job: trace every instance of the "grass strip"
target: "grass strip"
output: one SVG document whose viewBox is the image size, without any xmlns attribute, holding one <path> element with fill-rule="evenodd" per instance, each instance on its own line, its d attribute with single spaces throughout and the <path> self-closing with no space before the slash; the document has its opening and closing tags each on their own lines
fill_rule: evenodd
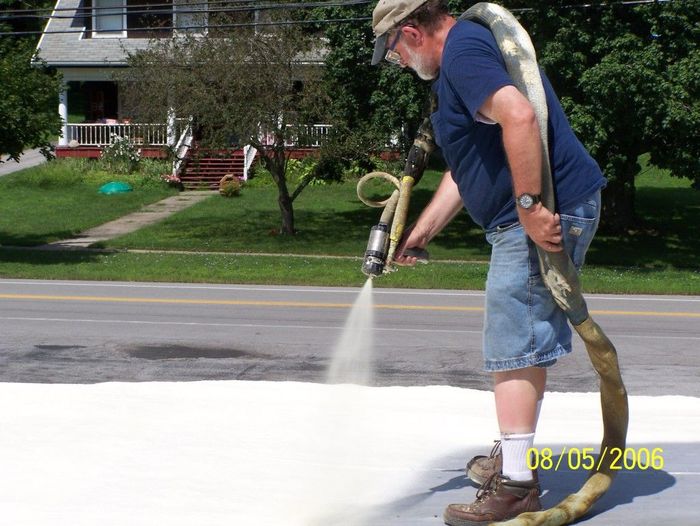
<svg viewBox="0 0 700 526">
<path fill-rule="evenodd" d="M 0 277 L 43 279 L 177 282 L 323 286 L 362 286 L 366 279 L 360 272 L 361 258 L 329 258 L 262 255 L 190 254 L 161 252 L 157 253 L 134 253 L 126 252 L 108 253 L 92 251 L 46 251 L 0 248 Z M 583 288 L 587 293 L 652 294 L 700 294 L 700 271 L 679 270 L 670 268 L 608 267 L 586 267 L 582 277 Z M 488 269 L 485 263 L 462 262 L 456 263 L 432 262 L 412 268 L 403 268 L 375 280 L 375 286 L 382 287 L 436 289 L 483 290 Z"/>
</svg>

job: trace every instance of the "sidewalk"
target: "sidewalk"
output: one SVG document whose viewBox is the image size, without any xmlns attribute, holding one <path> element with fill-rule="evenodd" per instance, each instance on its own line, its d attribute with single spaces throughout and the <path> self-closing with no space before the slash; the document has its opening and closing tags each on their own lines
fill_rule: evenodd
<svg viewBox="0 0 700 526">
<path fill-rule="evenodd" d="M 107 240 L 133 232 L 141 228 L 155 223 L 173 214 L 191 206 L 213 195 L 217 191 L 184 191 L 179 194 L 149 205 L 138 211 L 115 220 L 84 231 L 73 238 L 57 241 L 39 247 L 48 250 L 85 249 L 98 242 Z"/>
<path fill-rule="evenodd" d="M 41 154 L 39 148 L 25 151 L 21 156 L 19 162 L 12 160 L 7 160 L 4 155 L 0 164 L 0 176 L 6 175 L 14 172 L 42 164 L 46 162 L 46 158 Z"/>
</svg>

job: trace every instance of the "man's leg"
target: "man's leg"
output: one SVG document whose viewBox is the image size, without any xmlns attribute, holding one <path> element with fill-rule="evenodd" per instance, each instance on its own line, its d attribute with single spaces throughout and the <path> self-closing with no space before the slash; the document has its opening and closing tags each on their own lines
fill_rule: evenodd
<svg viewBox="0 0 700 526">
<path fill-rule="evenodd" d="M 452 504 L 447 507 L 443 516 L 445 523 L 450 526 L 479 526 L 513 518 L 521 513 L 540 510 L 539 485 L 527 465 L 527 453 L 533 442 L 538 410 L 538 401 L 542 398 L 546 381 L 546 369 L 541 367 L 529 367 L 520 369 L 494 372 L 494 389 L 496 401 L 496 411 L 502 438 L 501 442 L 503 466 L 502 473 L 495 471 L 486 479 L 477 493 L 475 502 L 468 504 Z"/>
<path fill-rule="evenodd" d="M 543 398 L 546 381 L 546 368 L 540 367 L 528 367 L 521 369 L 498 372 L 494 373 L 494 390 L 497 416 L 502 440 L 501 444 L 503 459 L 502 474 L 512 480 L 527 481 L 532 479 L 532 473 L 528 466 L 527 452 L 533 446 L 535 429 L 537 424 L 539 401 Z"/>
</svg>

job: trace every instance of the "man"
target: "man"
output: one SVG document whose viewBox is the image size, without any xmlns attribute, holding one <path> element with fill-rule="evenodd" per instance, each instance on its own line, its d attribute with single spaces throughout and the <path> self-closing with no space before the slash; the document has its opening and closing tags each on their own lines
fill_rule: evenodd
<svg viewBox="0 0 700 526">
<path fill-rule="evenodd" d="M 402 254 L 406 247 L 424 248 L 464 206 L 475 222 L 484 228 L 492 252 L 487 281 L 483 344 L 485 370 L 493 374 L 496 412 L 502 439 L 489 457 L 475 457 L 468 465 L 470 478 L 483 483 L 474 503 L 449 505 L 444 514 L 445 523 L 452 526 L 480 525 L 512 518 L 523 512 L 541 510 L 537 473 L 528 467 L 528 451 L 533 445 L 535 430 L 546 383 L 546 368 L 571 351 L 571 332 L 565 316 L 555 304 L 540 276 L 535 244 L 547 251 L 567 250 L 578 269 L 583 263 L 584 257 L 599 222 L 600 191 L 606 184 L 599 168 L 574 135 L 547 78 L 542 74 L 549 112 L 549 151 L 558 213 L 551 213 L 540 203 L 541 179 L 541 140 L 533 106 L 513 85 L 492 33 L 473 21 L 458 21 L 449 14 L 446 0 L 380 0 L 373 13 L 373 29 L 376 36 L 373 65 L 384 59 L 399 66 L 411 68 L 424 80 L 435 80 L 432 88 L 438 98 L 438 109 L 431 117 L 436 140 L 449 167 L 431 201 L 404 235 L 395 259 L 398 264 L 413 265 L 417 259 Z"/>
</svg>

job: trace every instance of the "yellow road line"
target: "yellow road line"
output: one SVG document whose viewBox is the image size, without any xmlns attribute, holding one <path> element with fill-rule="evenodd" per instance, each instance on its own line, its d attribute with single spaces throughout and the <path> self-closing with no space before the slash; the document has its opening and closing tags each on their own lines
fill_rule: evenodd
<svg viewBox="0 0 700 526">
<path fill-rule="evenodd" d="M 76 301 L 99 302 L 134 303 L 181 304 L 214 305 L 253 306 L 302 307 L 309 308 L 351 308 L 353 304 L 345 303 L 287 301 L 241 300 L 217 300 L 165 298 L 122 297 L 100 296 L 41 295 L 27 294 L 0 294 L 0 299 L 21 299 L 55 301 Z M 440 306 L 388 304 L 381 304 L 373 306 L 378 309 L 417 310 L 460 311 L 483 311 L 481 307 Z"/>
<path fill-rule="evenodd" d="M 317 308 L 352 308 L 352 303 L 342 303 L 289 301 L 237 300 L 213 300 L 200 299 L 123 297 L 103 296 L 44 295 L 38 294 L 0 294 L 0 299 L 60 301 L 75 301 L 125 303 L 178 304 L 207 305 L 254 306 Z M 373 308 L 391 310 L 419 310 L 465 312 L 483 312 L 483 307 L 421 305 L 398 304 L 377 304 Z M 592 310 L 590 314 L 602 315 L 661 317 L 675 317 L 700 318 L 700 313 L 686 312 L 651 311 L 599 310 Z"/>
<path fill-rule="evenodd" d="M 612 315 L 635 316 L 667 317 L 681 317 L 700 318 L 700 313 L 686 312 L 649 311 L 631 311 L 609 310 L 591 310 L 589 313 L 599 315 Z"/>
</svg>

